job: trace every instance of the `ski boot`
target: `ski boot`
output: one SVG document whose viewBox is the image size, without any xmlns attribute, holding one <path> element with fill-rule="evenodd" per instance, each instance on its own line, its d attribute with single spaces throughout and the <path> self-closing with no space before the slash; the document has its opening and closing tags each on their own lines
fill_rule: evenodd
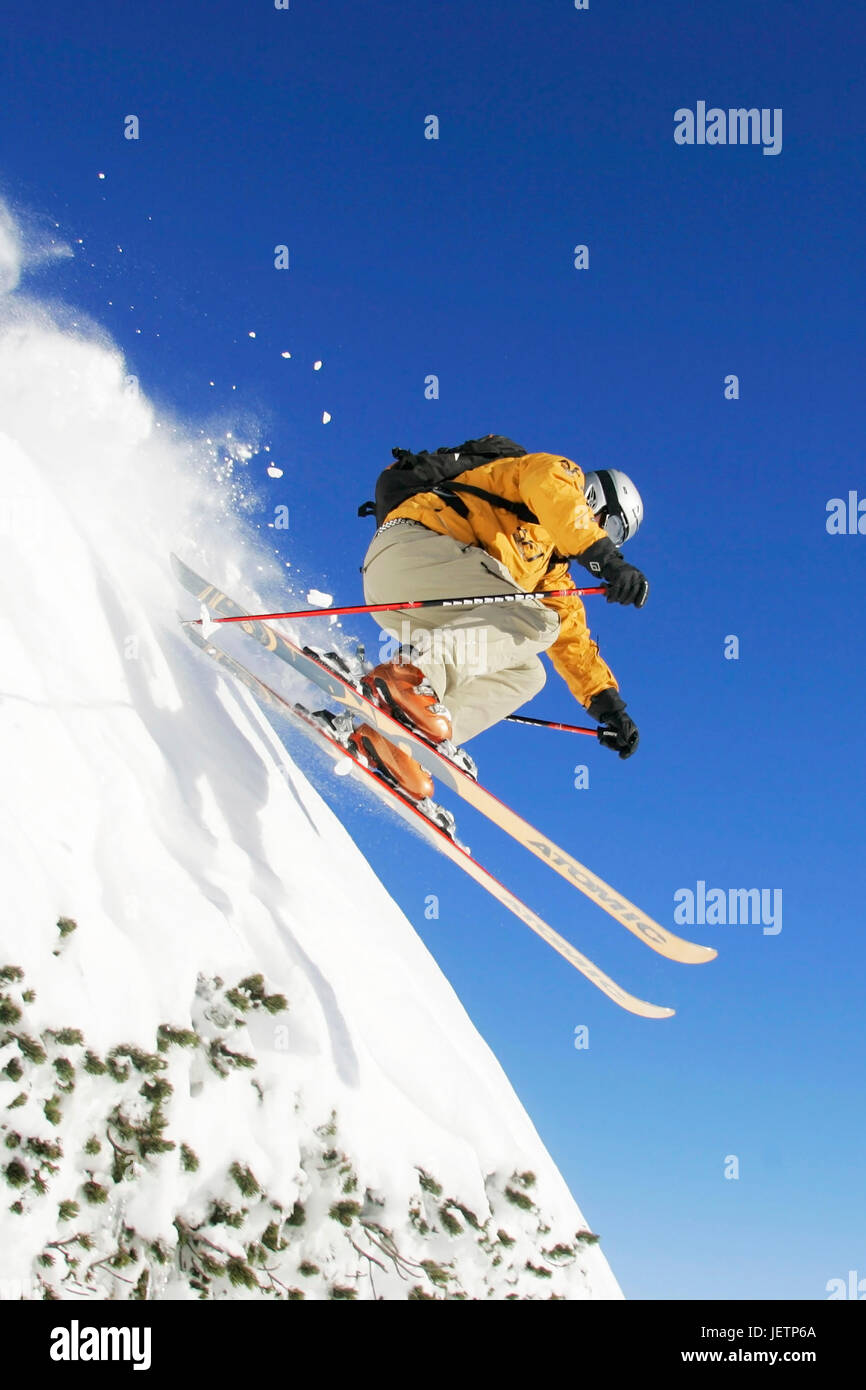
<svg viewBox="0 0 866 1390">
<path fill-rule="evenodd" d="M 456 835 L 456 821 L 450 812 L 432 799 L 433 780 L 414 758 L 368 724 L 355 725 L 353 716 L 347 712 L 336 714 L 328 710 L 310 712 L 300 705 L 294 706 L 311 722 L 317 724 L 363 764 L 371 768 L 381 780 L 414 804 L 417 810 L 459 845 Z"/>
<path fill-rule="evenodd" d="M 393 785 L 412 801 L 417 803 L 431 797 L 433 790 L 433 779 L 411 754 L 401 749 L 389 739 L 367 723 L 360 723 L 349 737 L 350 748 L 363 757 Z"/>
<path fill-rule="evenodd" d="M 412 647 L 402 647 L 399 659 L 381 663 L 374 668 L 366 661 L 363 646 L 358 647 L 355 654 L 350 656 L 308 645 L 303 650 L 368 698 L 388 711 L 392 717 L 421 737 L 458 768 L 477 781 L 478 771 L 474 759 L 453 742 L 450 714 L 438 701 L 435 691 L 413 659 L 414 655 Z"/>
<path fill-rule="evenodd" d="M 434 689 L 420 668 L 406 659 L 407 649 L 403 650 L 402 659 L 381 663 L 363 675 L 361 681 L 363 692 L 372 700 L 383 707 L 396 719 L 421 737 L 456 766 L 477 780 L 477 767 L 473 759 L 453 742 L 450 713 L 439 700 Z"/>
<path fill-rule="evenodd" d="M 379 777 L 415 804 L 416 809 L 457 843 L 455 818 L 448 810 L 432 799 L 433 781 L 429 774 L 414 758 L 370 725 L 362 722 L 352 733 L 349 740 L 350 748 L 376 771 Z"/>
</svg>

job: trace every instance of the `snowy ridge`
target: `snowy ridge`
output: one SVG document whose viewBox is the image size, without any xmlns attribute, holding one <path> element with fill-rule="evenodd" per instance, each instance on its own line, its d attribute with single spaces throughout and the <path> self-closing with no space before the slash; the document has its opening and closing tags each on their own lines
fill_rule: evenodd
<svg viewBox="0 0 866 1390">
<path fill-rule="evenodd" d="M 581 1214 L 505 1077 L 425 947 L 245 690 L 232 687 L 179 634 L 167 553 L 176 547 L 254 603 L 251 576 L 273 598 L 286 596 L 285 578 L 235 521 L 244 483 L 219 450 L 163 421 L 129 384 L 120 354 L 96 334 L 62 327 L 32 305 L 11 300 L 0 329 L 0 525 L 0 757 L 4 771 L 0 982 L 0 1294 L 7 1297 L 620 1298 L 619 1289 Z"/>
</svg>

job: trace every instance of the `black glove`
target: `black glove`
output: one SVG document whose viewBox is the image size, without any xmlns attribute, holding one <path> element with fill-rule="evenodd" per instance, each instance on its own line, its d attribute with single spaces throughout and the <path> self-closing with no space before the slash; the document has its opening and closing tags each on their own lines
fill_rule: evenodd
<svg viewBox="0 0 866 1390">
<path fill-rule="evenodd" d="M 632 720 L 625 712 L 626 706 L 616 690 L 611 687 L 595 695 L 587 707 L 589 715 L 601 724 L 597 732 L 598 741 L 613 751 L 618 752 L 621 759 L 629 758 L 636 750 L 639 740 L 638 729 Z"/>
<path fill-rule="evenodd" d="M 578 562 L 594 574 L 605 580 L 607 587 L 606 595 L 607 601 L 642 608 L 648 597 L 648 581 L 642 573 L 623 559 L 618 549 L 607 536 L 595 543 L 577 557 Z"/>
</svg>

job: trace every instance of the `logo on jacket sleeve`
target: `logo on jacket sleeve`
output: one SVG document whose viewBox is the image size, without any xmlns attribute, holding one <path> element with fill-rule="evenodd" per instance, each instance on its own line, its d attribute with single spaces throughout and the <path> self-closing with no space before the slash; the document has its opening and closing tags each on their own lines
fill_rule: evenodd
<svg viewBox="0 0 866 1390">
<path fill-rule="evenodd" d="M 545 548 L 539 544 L 537 540 L 530 535 L 526 527 L 518 524 L 513 533 L 513 542 L 520 552 L 523 558 L 528 564 L 541 559 L 545 554 Z"/>
<path fill-rule="evenodd" d="M 563 470 L 569 475 L 578 477 L 582 476 L 582 471 L 578 465 L 565 458 L 561 458 L 559 462 L 562 466 Z"/>
</svg>

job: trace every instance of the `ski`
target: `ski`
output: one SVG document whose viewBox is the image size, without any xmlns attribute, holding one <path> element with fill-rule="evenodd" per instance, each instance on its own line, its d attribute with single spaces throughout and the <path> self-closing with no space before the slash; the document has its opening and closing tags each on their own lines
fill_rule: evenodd
<svg viewBox="0 0 866 1390">
<path fill-rule="evenodd" d="M 365 787 L 395 811 L 409 825 L 535 932 L 611 1000 L 627 1011 L 644 1018 L 666 1018 L 673 1015 L 674 1010 L 639 999 L 622 988 L 494 877 L 456 839 L 368 766 L 301 705 L 291 703 L 228 653 L 216 646 L 186 622 L 182 628 L 192 643 L 243 684 L 268 711 L 288 721 L 335 760 L 347 759 Z"/>
<path fill-rule="evenodd" d="M 242 630 L 315 684 L 339 704 L 375 727 L 413 755 L 427 771 L 535 855 L 656 952 L 680 963 L 702 963 L 717 957 L 716 949 L 681 938 L 663 927 L 481 785 L 470 775 L 373 701 L 333 662 L 329 664 L 321 655 L 300 647 L 274 628 L 256 619 L 239 623 Z M 170 560 L 178 581 L 208 610 L 220 615 L 241 616 L 245 611 L 235 601 L 172 555 Z"/>
</svg>

